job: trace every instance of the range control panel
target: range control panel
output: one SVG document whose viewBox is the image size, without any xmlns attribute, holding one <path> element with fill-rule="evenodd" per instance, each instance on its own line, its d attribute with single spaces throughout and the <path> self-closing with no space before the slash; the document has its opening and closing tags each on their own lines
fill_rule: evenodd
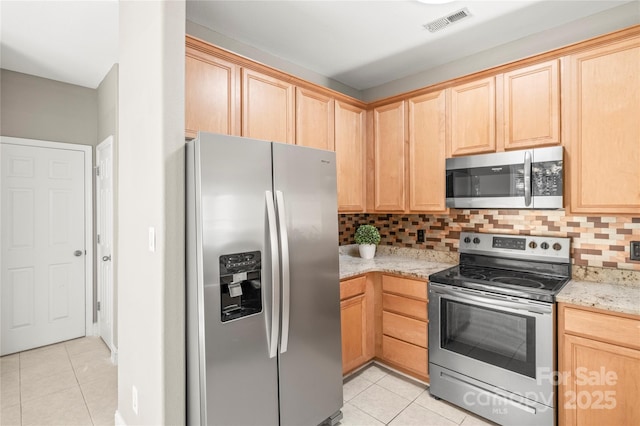
<svg viewBox="0 0 640 426">
<path fill-rule="evenodd" d="M 470 253 L 481 254 L 491 256 L 502 256 L 522 259 L 543 260 L 549 260 L 557 262 L 570 262 L 570 238 L 565 238 L 542 236 L 520 235 L 491 234 L 467 232 L 462 232 L 460 236 L 459 249 L 460 253 Z"/>
</svg>

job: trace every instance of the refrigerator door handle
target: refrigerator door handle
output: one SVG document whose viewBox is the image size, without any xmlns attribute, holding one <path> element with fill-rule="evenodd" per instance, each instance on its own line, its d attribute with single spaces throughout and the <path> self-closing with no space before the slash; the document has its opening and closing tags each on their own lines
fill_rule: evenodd
<svg viewBox="0 0 640 426">
<path fill-rule="evenodd" d="M 277 210 L 279 235 L 282 260 L 282 333 L 280 345 L 280 353 L 287 352 L 289 332 L 290 306 L 290 279 L 289 256 L 287 224 L 286 219 L 284 197 L 282 191 L 276 191 Z"/>
<path fill-rule="evenodd" d="M 277 354 L 280 313 L 280 283 L 279 260 L 278 240 L 275 209 L 273 195 L 272 191 L 266 191 L 265 195 L 269 232 L 270 249 L 271 253 L 272 287 L 271 326 L 270 335 L 268 335 L 269 357 L 274 358 Z"/>
</svg>

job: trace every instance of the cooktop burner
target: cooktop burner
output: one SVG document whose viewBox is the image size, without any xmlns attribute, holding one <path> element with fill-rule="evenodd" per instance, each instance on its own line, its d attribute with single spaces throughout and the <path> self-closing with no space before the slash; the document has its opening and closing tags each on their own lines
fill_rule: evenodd
<svg viewBox="0 0 640 426">
<path fill-rule="evenodd" d="M 509 236 L 493 234 L 462 233 L 460 240 L 460 264 L 430 276 L 431 282 L 484 290 L 521 297 L 551 302 L 555 301 L 555 296 L 571 278 L 569 252 L 569 238 L 549 238 L 525 236 Z"/>
</svg>

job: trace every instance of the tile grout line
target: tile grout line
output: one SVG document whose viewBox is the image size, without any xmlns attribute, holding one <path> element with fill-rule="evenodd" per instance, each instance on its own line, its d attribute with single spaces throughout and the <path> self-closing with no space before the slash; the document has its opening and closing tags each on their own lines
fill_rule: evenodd
<svg viewBox="0 0 640 426">
<path fill-rule="evenodd" d="M 66 352 L 73 371 L 74 377 L 78 385 L 79 390 L 81 394 L 84 404 L 92 424 L 92 425 L 96 425 L 92 414 L 90 410 L 89 409 L 84 392 L 77 376 L 75 367 L 72 361 L 71 360 L 71 356 L 68 351 L 67 344 L 65 341 L 64 347 Z"/>
<path fill-rule="evenodd" d="M 20 414 L 20 425 L 22 426 L 24 422 L 23 421 L 23 411 L 22 398 L 21 379 L 22 373 L 21 358 L 21 353 L 18 353 L 18 384 L 19 398 L 19 402 L 20 408 L 19 406 Z"/>
</svg>

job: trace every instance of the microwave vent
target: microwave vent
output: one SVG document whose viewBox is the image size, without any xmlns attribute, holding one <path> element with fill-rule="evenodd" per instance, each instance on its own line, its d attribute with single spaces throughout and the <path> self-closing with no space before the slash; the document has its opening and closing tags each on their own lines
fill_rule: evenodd
<svg viewBox="0 0 640 426">
<path fill-rule="evenodd" d="M 444 17 L 435 20 L 422 26 L 431 32 L 435 32 L 445 28 L 450 25 L 468 17 L 472 16 L 466 7 Z"/>
</svg>

